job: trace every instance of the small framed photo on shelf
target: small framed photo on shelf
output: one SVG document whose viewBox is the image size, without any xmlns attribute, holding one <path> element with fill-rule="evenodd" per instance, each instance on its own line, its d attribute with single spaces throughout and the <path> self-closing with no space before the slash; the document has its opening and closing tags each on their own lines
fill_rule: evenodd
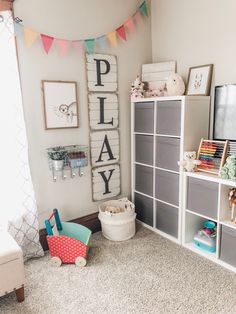
<svg viewBox="0 0 236 314">
<path fill-rule="evenodd" d="M 45 130 L 57 129 L 76 128 L 80 127 L 79 126 L 78 107 L 77 83 L 73 81 L 49 81 L 46 80 L 42 81 L 43 101 L 44 112 Z"/>
<path fill-rule="evenodd" d="M 205 65 L 193 67 L 192 66 L 189 70 L 188 80 L 187 89 L 186 95 L 196 95 L 208 96 L 210 92 L 211 83 L 213 67 L 213 64 L 207 64 L 209 65 Z"/>
</svg>

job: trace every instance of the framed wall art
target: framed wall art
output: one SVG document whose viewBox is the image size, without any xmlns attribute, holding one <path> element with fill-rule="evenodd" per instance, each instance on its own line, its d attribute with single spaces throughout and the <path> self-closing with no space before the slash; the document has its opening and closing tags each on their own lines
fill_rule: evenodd
<svg viewBox="0 0 236 314">
<path fill-rule="evenodd" d="M 210 92 L 211 82 L 212 77 L 213 65 L 211 64 L 207 64 L 209 65 L 205 65 L 193 67 L 192 66 L 189 70 L 188 80 L 187 89 L 186 95 L 201 95 L 208 96 Z"/>
<path fill-rule="evenodd" d="M 78 104 L 77 87 L 77 83 L 73 81 L 51 81 L 44 80 L 42 83 L 43 99 L 45 128 L 45 130 L 56 129 L 77 128 L 79 127 Z"/>
</svg>

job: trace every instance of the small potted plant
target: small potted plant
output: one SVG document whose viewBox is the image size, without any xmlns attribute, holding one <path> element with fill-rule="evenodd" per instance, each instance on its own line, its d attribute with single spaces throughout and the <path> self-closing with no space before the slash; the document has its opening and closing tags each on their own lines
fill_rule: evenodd
<svg viewBox="0 0 236 314">
<path fill-rule="evenodd" d="M 57 171 L 58 171 L 62 170 L 64 166 L 64 162 L 66 157 L 66 152 L 63 147 L 54 147 L 56 148 L 52 148 L 52 150 L 48 152 L 48 155 L 51 160 L 52 160 L 53 168 Z"/>
<path fill-rule="evenodd" d="M 83 163 L 84 158 L 86 158 L 85 152 L 81 151 L 75 151 L 73 152 L 74 151 L 68 153 L 69 163 L 69 164 L 71 168 L 77 168 L 83 166 L 84 162 Z"/>
</svg>

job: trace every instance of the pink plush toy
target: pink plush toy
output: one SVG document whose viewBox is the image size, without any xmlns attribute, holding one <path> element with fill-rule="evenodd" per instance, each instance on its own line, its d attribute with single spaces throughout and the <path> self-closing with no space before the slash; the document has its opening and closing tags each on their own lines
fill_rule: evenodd
<svg viewBox="0 0 236 314">
<path fill-rule="evenodd" d="M 159 87 L 160 88 L 148 90 L 147 95 L 147 97 L 161 97 L 165 96 L 166 88 L 166 84 L 164 84 Z"/>
<path fill-rule="evenodd" d="M 137 77 L 133 83 L 132 82 L 131 90 L 130 94 L 132 99 L 143 98 L 144 98 L 144 84 L 141 80 L 139 76 L 137 76 Z"/>
</svg>

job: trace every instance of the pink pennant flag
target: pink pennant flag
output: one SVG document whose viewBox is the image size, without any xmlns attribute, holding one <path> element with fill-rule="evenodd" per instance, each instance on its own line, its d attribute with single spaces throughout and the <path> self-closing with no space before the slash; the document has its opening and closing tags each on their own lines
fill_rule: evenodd
<svg viewBox="0 0 236 314">
<path fill-rule="evenodd" d="M 134 15 L 134 17 L 136 20 L 137 21 L 143 20 L 142 17 L 141 13 L 139 12 L 141 11 L 137 11 Z"/>
<path fill-rule="evenodd" d="M 49 36 L 44 34 L 40 34 L 42 41 L 45 52 L 48 54 L 49 51 L 51 47 L 54 40 L 54 37 Z"/>
<path fill-rule="evenodd" d="M 135 26 L 132 16 L 130 19 L 126 21 L 124 25 L 132 32 L 136 31 L 135 30 Z"/>
<path fill-rule="evenodd" d="M 65 56 L 68 52 L 69 47 L 70 45 L 70 41 L 62 39 L 57 39 L 56 41 L 59 51 L 62 56 Z"/>
<path fill-rule="evenodd" d="M 127 39 L 126 37 L 126 33 L 124 25 L 120 26 L 120 27 L 116 29 L 116 31 L 120 37 L 121 38 L 126 41 Z"/>
<path fill-rule="evenodd" d="M 83 53 L 84 49 L 84 42 L 82 41 L 73 41 L 72 44 L 78 53 L 81 53 L 79 54 Z"/>
</svg>

